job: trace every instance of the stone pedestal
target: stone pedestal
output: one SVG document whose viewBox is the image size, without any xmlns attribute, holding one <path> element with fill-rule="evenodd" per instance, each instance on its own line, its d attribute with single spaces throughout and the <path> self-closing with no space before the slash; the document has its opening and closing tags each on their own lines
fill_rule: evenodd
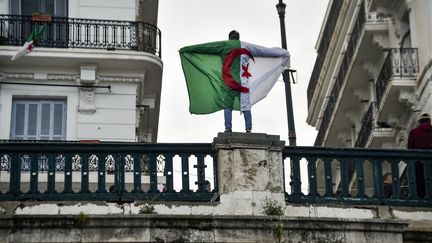
<svg viewBox="0 0 432 243">
<path fill-rule="evenodd" d="M 256 215 L 260 214 L 260 206 L 264 199 L 271 198 L 278 201 L 281 205 L 285 205 L 284 196 L 284 190 L 282 150 L 286 142 L 280 140 L 279 136 L 270 135 L 258 133 L 219 133 L 213 142 L 213 147 L 217 151 L 218 161 L 218 179 L 221 204 L 232 205 L 228 207 L 232 214 L 239 215 Z"/>
</svg>

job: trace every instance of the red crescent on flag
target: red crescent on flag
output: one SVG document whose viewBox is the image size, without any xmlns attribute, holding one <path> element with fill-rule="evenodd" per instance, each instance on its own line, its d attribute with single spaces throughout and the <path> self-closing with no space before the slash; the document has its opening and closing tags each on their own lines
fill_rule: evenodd
<svg viewBox="0 0 432 243">
<path fill-rule="evenodd" d="M 244 48 L 235 48 L 225 56 L 222 69 L 222 77 L 226 85 L 233 90 L 238 91 L 244 93 L 248 93 L 249 89 L 245 87 L 241 86 L 241 84 L 237 83 L 231 74 L 231 68 L 232 64 L 236 57 L 241 56 L 239 55 L 244 54 L 248 55 L 254 62 L 254 59 L 251 52 L 248 50 Z"/>
</svg>

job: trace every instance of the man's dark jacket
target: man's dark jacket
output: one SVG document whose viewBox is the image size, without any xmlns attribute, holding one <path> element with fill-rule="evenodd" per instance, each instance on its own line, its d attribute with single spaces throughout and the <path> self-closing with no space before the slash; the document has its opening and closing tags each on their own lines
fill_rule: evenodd
<svg viewBox="0 0 432 243">
<path fill-rule="evenodd" d="M 432 149 L 432 126 L 429 122 L 427 123 L 422 123 L 418 126 L 410 131 L 408 139 L 408 148 L 411 149 Z"/>
</svg>

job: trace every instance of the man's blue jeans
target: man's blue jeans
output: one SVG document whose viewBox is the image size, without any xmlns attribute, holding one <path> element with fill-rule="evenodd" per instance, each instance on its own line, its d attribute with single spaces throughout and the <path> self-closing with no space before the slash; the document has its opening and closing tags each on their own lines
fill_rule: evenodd
<svg viewBox="0 0 432 243">
<path fill-rule="evenodd" d="M 226 130 L 231 129 L 232 129 L 232 110 L 230 109 L 224 109 L 225 127 Z M 246 130 L 251 130 L 252 128 L 252 122 L 251 111 L 249 110 L 245 110 L 247 111 L 243 111 L 243 113 L 245 121 L 245 126 Z"/>
</svg>

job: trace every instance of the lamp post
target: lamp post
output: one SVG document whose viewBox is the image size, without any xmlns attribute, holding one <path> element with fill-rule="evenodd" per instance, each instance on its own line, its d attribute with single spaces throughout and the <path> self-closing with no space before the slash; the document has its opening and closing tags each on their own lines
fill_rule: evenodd
<svg viewBox="0 0 432 243">
<path fill-rule="evenodd" d="M 290 73 L 294 71 L 289 69 L 288 70 L 284 70 L 282 75 L 285 85 L 286 104 L 287 112 L 288 130 L 288 134 L 289 146 L 296 146 L 296 136 L 293 110 L 292 101 Z M 277 10 L 280 20 L 280 26 L 281 34 L 282 48 L 287 49 L 286 39 L 285 24 L 285 12 L 286 4 L 279 0 L 279 2 L 276 6 Z"/>
</svg>

